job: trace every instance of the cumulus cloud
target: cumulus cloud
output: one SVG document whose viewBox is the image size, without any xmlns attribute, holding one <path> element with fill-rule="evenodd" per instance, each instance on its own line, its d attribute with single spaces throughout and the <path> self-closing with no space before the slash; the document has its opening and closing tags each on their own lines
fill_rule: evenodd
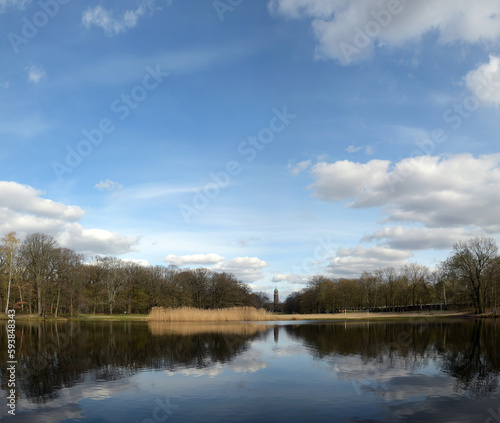
<svg viewBox="0 0 500 423">
<path fill-rule="evenodd" d="M 231 273 L 244 282 L 253 282 L 263 277 L 262 269 L 268 265 L 266 262 L 256 257 L 238 257 L 225 261 L 225 258 L 217 254 L 197 254 L 182 256 L 178 256 L 170 254 L 162 260 L 170 265 L 179 266 L 211 266 L 211 269 L 217 272 L 222 272 Z"/>
<path fill-rule="evenodd" d="M 407 222 L 417 222 L 431 228 L 443 227 L 448 228 L 470 226 L 474 226 L 488 233 L 500 233 L 500 225 L 497 217 L 500 211 L 500 197 L 491 194 L 497 191 L 500 184 L 500 154 L 484 155 L 476 158 L 469 154 L 462 154 L 446 157 L 426 156 L 404 159 L 392 165 L 390 161 L 372 160 L 365 164 L 348 161 L 342 161 L 331 163 L 318 163 L 311 169 L 315 180 L 309 187 L 317 197 L 330 201 L 347 201 L 347 207 L 356 208 L 381 207 L 386 217 L 386 221 Z"/>
<path fill-rule="evenodd" d="M 155 0 L 142 0 L 135 10 L 127 10 L 120 16 L 116 18 L 111 10 L 106 9 L 99 5 L 89 8 L 82 13 L 82 24 L 87 28 L 94 26 L 102 28 L 107 35 L 117 35 L 137 26 L 138 19 L 154 8 Z"/>
<path fill-rule="evenodd" d="M 467 74 L 464 79 L 466 86 L 475 97 L 484 104 L 490 104 L 496 106 L 500 105 L 500 57 L 490 55 L 490 59 L 488 63 L 482 64 Z"/>
<path fill-rule="evenodd" d="M 386 176 L 390 163 L 389 161 L 377 160 L 373 160 L 365 164 L 345 160 L 332 163 L 322 162 L 316 164 L 312 169 L 312 173 L 316 181 L 308 187 L 313 190 L 316 196 L 329 201 L 337 201 L 351 198 L 355 195 L 361 195 L 365 192 L 368 185 L 375 191 L 384 190 L 387 185 Z"/>
<path fill-rule="evenodd" d="M 411 251 L 394 249 L 382 246 L 377 246 L 366 248 L 363 246 L 356 246 L 358 247 L 346 248 L 340 247 L 337 252 L 336 256 L 332 258 L 326 270 L 334 276 L 357 277 L 362 271 L 371 271 L 380 268 L 391 266 L 396 268 L 406 264 L 408 259 L 413 255 Z"/>
<path fill-rule="evenodd" d="M 68 247 L 88 256 L 95 255 L 96 253 L 104 255 L 120 255 L 128 252 L 135 251 L 134 245 L 139 240 L 133 240 L 124 235 L 100 229 L 84 229 L 80 224 L 74 223 L 65 225 L 64 230 L 56 236 L 60 244 Z"/>
<path fill-rule="evenodd" d="M 225 257 L 212 253 L 207 254 L 199 254 L 179 256 L 173 255 L 168 255 L 162 260 L 170 265 L 180 266 L 203 265 L 211 265 L 219 263 L 223 261 Z"/>
<path fill-rule="evenodd" d="M 40 197 L 44 192 L 37 190 L 32 187 L 9 181 L 0 181 L 0 208 L 24 215 L 31 215 L 39 218 L 60 219 L 66 221 L 77 221 L 83 217 L 84 212 L 80 207 L 74 206 L 69 206 L 46 199 Z"/>
<path fill-rule="evenodd" d="M 245 282 L 252 282 L 263 278 L 263 268 L 267 267 L 268 263 L 256 257 L 239 257 L 219 263 L 212 267 L 213 270 L 221 272 L 233 273 L 237 278 Z"/>
<path fill-rule="evenodd" d="M 94 186 L 94 188 L 100 191 L 106 191 L 108 192 L 119 191 L 123 189 L 123 185 L 120 184 L 111 180 L 107 179 L 108 180 L 103 180 L 98 183 Z"/>
<path fill-rule="evenodd" d="M 41 197 L 43 193 L 29 186 L 7 181 L 0 181 L 0 233 L 16 232 L 19 237 L 23 237 L 30 233 L 41 232 L 53 236 L 62 246 L 67 247 L 85 255 L 106 254 L 117 255 L 132 251 L 137 240 L 133 240 L 123 235 L 99 229 L 85 229 L 77 222 L 84 216 L 84 212 L 80 207 L 70 206 Z"/>
<path fill-rule="evenodd" d="M 27 73 L 28 81 L 36 85 L 37 84 L 43 79 L 46 77 L 46 73 L 42 66 L 38 65 L 31 65 L 27 67 L 26 66 L 25 70 Z"/>
<path fill-rule="evenodd" d="M 466 0 L 421 0 L 417 2 L 408 0 L 389 2 L 385 0 L 361 0 L 357 1 L 343 0 L 269 0 L 268 7 L 272 14 L 290 19 L 310 19 L 318 45 L 316 49 L 316 57 L 322 59 L 334 59 L 345 65 L 365 59 L 373 53 L 375 47 L 401 47 L 404 43 L 419 41 L 425 34 L 436 33 L 439 44 L 447 44 L 455 42 L 472 43 L 497 41 L 500 35 L 500 3 L 495 0 L 483 0 L 480 8 Z"/>
</svg>

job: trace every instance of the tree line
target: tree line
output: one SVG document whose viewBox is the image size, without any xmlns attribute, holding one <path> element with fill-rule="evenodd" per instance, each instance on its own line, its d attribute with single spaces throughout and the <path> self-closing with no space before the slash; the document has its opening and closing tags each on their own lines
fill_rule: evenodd
<svg viewBox="0 0 500 423">
<path fill-rule="evenodd" d="M 89 264 L 83 256 L 70 249 L 59 246 L 54 237 L 41 233 L 29 234 L 22 243 L 13 232 L 4 236 L 0 245 L 0 311 L 14 308 L 20 312 L 40 315 L 72 315 L 84 313 L 148 313 L 153 306 L 176 307 L 190 306 L 204 309 L 242 306 L 267 307 L 269 300 L 267 294 L 261 292 L 253 293 L 248 285 L 237 279 L 233 274 L 202 268 L 185 270 L 174 266 L 144 266 L 110 256 L 95 256 Z"/>
<path fill-rule="evenodd" d="M 81 255 L 70 249 L 59 246 L 54 237 L 41 233 L 29 234 L 22 243 L 13 231 L 2 238 L 0 246 L 0 310 L 5 311 L 10 308 L 32 314 L 73 315 L 83 313 L 148 313 L 152 307 L 178 307 L 189 306 L 203 309 L 248 306 L 272 310 L 267 293 L 252 292 L 248 285 L 237 279 L 233 274 L 202 268 L 185 270 L 174 266 L 144 266 L 109 256 L 96 256 L 89 262 Z M 492 238 L 476 237 L 463 242 L 456 243 L 449 257 L 433 270 L 417 263 L 410 263 L 398 269 L 388 267 L 362 273 L 361 277 L 350 279 L 342 278 L 336 279 L 320 275 L 311 278 L 306 288 L 289 296 L 281 307 L 285 313 L 320 313 L 353 310 L 393 311 L 437 305 L 447 307 L 451 305 L 473 306 L 477 313 L 483 313 L 486 308 L 496 309 L 500 299 L 500 259 L 496 243 Z"/>
<path fill-rule="evenodd" d="M 500 259 L 495 241 L 491 238 L 480 236 L 455 244 L 449 257 L 432 270 L 415 262 L 405 265 L 398 269 L 391 267 L 382 268 L 369 272 L 363 272 L 360 278 L 348 279 L 344 278 L 336 279 L 321 275 L 317 275 L 311 278 L 306 288 L 288 296 L 283 306 L 284 313 L 328 313 L 352 310 L 393 311 L 427 308 L 457 306 L 473 307 L 476 313 L 481 314 L 488 308 L 495 310 L 500 302 Z"/>
</svg>

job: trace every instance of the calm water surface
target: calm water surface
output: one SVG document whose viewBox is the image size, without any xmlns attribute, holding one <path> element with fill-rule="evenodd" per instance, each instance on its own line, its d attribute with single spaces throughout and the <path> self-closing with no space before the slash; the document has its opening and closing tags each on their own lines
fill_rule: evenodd
<svg viewBox="0 0 500 423">
<path fill-rule="evenodd" d="M 112 322 L 41 324 L 17 323 L 17 411 L 15 417 L 7 415 L 7 354 L 5 325 L 0 325 L 1 400 L 0 421 L 25 422 L 218 422 L 469 422 L 500 423 L 500 392 L 498 378 L 500 370 L 500 321 L 473 320 L 401 323 L 346 322 L 310 323 L 285 322 L 260 324 L 152 324 L 137 322 Z"/>
</svg>

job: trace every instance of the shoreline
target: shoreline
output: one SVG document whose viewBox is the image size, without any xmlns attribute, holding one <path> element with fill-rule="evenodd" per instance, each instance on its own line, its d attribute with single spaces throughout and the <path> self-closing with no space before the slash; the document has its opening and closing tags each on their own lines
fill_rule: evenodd
<svg viewBox="0 0 500 423">
<path fill-rule="evenodd" d="M 272 321 L 310 321 L 314 320 L 325 321 L 348 321 L 375 320 L 379 321 L 388 320 L 392 321 L 399 320 L 431 319 L 452 318 L 495 318 L 500 317 L 492 312 L 484 313 L 480 315 L 476 315 L 472 310 L 465 311 L 433 311 L 411 312 L 368 312 L 309 314 L 283 314 L 269 315 L 267 319 L 263 320 L 250 320 L 247 322 Z M 41 322 L 46 321 L 61 322 L 74 321 L 155 321 L 149 319 L 149 315 L 140 314 L 136 315 L 122 315 L 86 314 L 74 316 L 58 316 L 60 317 L 48 316 L 42 318 L 36 315 L 18 314 L 15 319 L 19 321 Z M 0 320 L 8 320 L 8 316 L 2 313 L 0 313 Z M 191 322 L 204 322 L 194 320 Z"/>
<path fill-rule="evenodd" d="M 426 319 L 430 319 L 451 318 L 455 317 L 464 318 L 475 318 L 488 317 L 483 315 L 475 315 L 474 312 L 468 311 L 424 311 L 420 312 L 361 312 L 345 313 L 323 314 L 286 315 L 283 315 L 279 320 L 307 320 L 344 321 L 353 320 L 351 321 L 368 320 L 403 320 Z"/>
</svg>

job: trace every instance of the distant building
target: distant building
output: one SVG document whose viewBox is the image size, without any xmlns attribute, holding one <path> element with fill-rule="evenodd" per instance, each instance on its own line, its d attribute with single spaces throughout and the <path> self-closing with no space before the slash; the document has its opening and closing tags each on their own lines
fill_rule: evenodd
<svg viewBox="0 0 500 423">
<path fill-rule="evenodd" d="M 278 310 L 279 300 L 279 295 L 277 287 L 276 287 L 274 291 L 274 311 L 276 311 Z"/>
</svg>

